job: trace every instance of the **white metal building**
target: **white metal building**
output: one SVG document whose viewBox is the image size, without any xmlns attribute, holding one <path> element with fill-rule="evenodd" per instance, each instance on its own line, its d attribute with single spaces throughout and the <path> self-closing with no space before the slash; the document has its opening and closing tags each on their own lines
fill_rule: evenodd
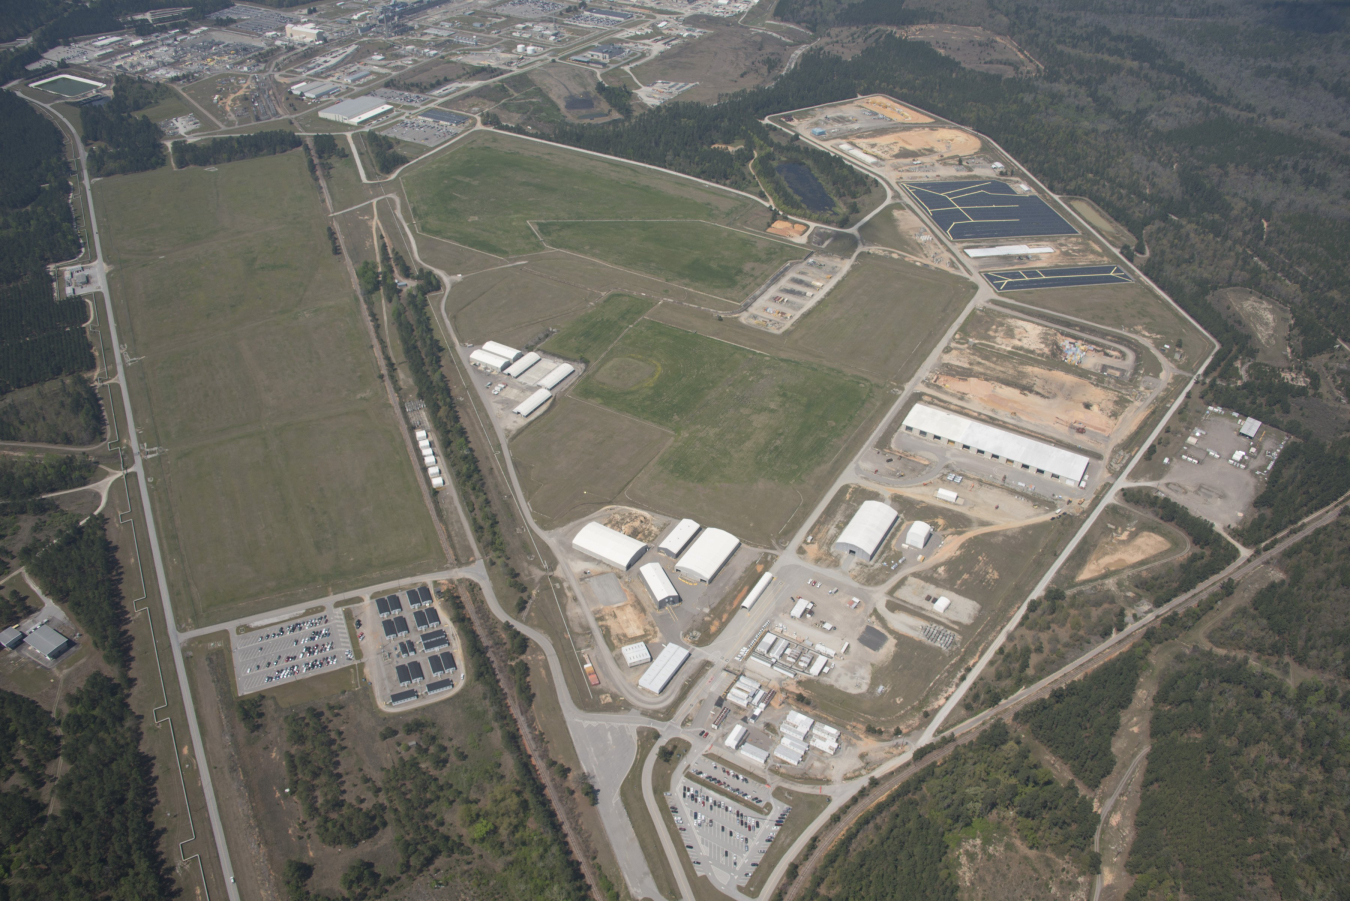
<svg viewBox="0 0 1350 901">
<path fill-rule="evenodd" d="M 542 359 L 538 353 L 530 352 L 525 354 L 507 368 L 505 373 L 510 377 L 518 379 Z"/>
<path fill-rule="evenodd" d="M 935 492 L 938 499 L 954 504 L 958 502 L 959 496 L 957 492 L 944 488 L 940 488 Z"/>
<path fill-rule="evenodd" d="M 538 382 L 539 387 L 550 389 L 554 388 L 575 372 L 575 367 L 567 363 L 561 363 L 542 378 Z"/>
<path fill-rule="evenodd" d="M 639 642 L 621 647 L 621 651 L 626 663 L 630 668 L 648 663 L 652 659 L 645 642 Z"/>
<path fill-rule="evenodd" d="M 903 544 L 913 548 L 920 549 L 926 546 L 932 534 L 932 529 L 930 525 L 922 521 L 916 521 L 910 526 Z"/>
<path fill-rule="evenodd" d="M 748 730 L 746 726 L 738 723 L 734 727 L 724 742 L 725 746 L 734 750 L 738 749 L 745 740 Z"/>
<path fill-rule="evenodd" d="M 638 682 L 639 687 L 659 696 L 690 655 L 688 650 L 672 643 L 664 648 Z"/>
<path fill-rule="evenodd" d="M 393 106 L 376 98 L 367 96 L 342 101 L 319 112 L 319 118 L 355 126 L 360 125 L 393 110 Z"/>
<path fill-rule="evenodd" d="M 316 25 L 309 23 L 298 24 L 287 23 L 284 30 L 286 39 L 304 43 L 319 43 L 325 40 L 324 32 Z"/>
<path fill-rule="evenodd" d="M 592 522 L 584 526 L 573 539 L 572 548 L 614 566 L 626 570 L 639 558 L 646 549 L 646 545 L 617 531 L 608 528 L 598 522 Z"/>
<path fill-rule="evenodd" d="M 935 612 L 940 614 L 945 612 L 951 606 L 952 602 L 950 598 L 945 596 L 939 596 L 933 603 L 933 608 Z"/>
<path fill-rule="evenodd" d="M 700 529 L 700 524 L 691 519 L 681 519 L 658 545 L 658 550 L 672 557 L 676 557 L 680 555 Z"/>
<path fill-rule="evenodd" d="M 482 345 L 482 349 L 488 352 L 505 358 L 510 362 L 514 362 L 522 355 L 520 351 L 511 347 L 498 342 L 489 340 Z"/>
<path fill-rule="evenodd" d="M 758 581 L 746 597 L 741 604 L 742 609 L 751 609 L 775 578 L 773 572 L 766 572 Z"/>
<path fill-rule="evenodd" d="M 915 405 L 906 416 L 902 426 L 906 431 L 952 443 L 977 454 L 1003 460 L 1027 470 L 1076 483 L 1083 479 L 1090 461 L 1088 457 L 944 410 L 921 403 Z"/>
<path fill-rule="evenodd" d="M 1024 244 L 1002 245 L 990 247 L 972 248 L 966 248 L 963 252 L 970 258 L 998 257 L 1037 254 L 1046 254 L 1054 252 L 1054 247 L 1044 245 L 1032 246 Z"/>
<path fill-rule="evenodd" d="M 1254 439 L 1262 426 L 1262 422 L 1252 417 L 1247 417 L 1243 424 L 1239 429 L 1238 434 L 1249 439 Z"/>
<path fill-rule="evenodd" d="M 769 753 L 765 750 L 753 744 L 745 743 L 737 751 L 738 754 L 762 766 L 766 766 L 769 758 Z"/>
<path fill-rule="evenodd" d="M 808 750 L 808 746 L 805 742 L 783 735 L 773 753 L 775 757 L 784 761 L 790 765 L 799 765 Z"/>
<path fill-rule="evenodd" d="M 495 371 L 501 371 L 509 365 L 509 361 L 504 357 L 481 348 L 474 350 L 470 355 L 470 361 L 473 363 Z"/>
<path fill-rule="evenodd" d="M 835 542 L 834 549 L 836 553 L 856 556 L 870 562 L 898 519 L 898 513 L 887 504 L 877 501 L 864 501 Z"/>
<path fill-rule="evenodd" d="M 703 582 L 711 582 L 740 546 L 739 539 L 727 532 L 716 528 L 708 528 L 696 539 L 676 565 L 676 571 L 691 576 Z"/>
<path fill-rule="evenodd" d="M 524 417 L 528 417 L 545 403 L 552 397 L 551 393 L 546 389 L 540 388 L 524 401 L 513 409 L 513 412 Z"/>
<path fill-rule="evenodd" d="M 640 567 L 639 571 L 658 609 L 668 605 L 680 603 L 680 597 L 673 583 L 659 562 L 654 561 Z"/>
<path fill-rule="evenodd" d="M 800 619 L 812 610 L 814 606 L 812 602 L 805 598 L 797 598 L 790 615 L 794 619 Z"/>
</svg>

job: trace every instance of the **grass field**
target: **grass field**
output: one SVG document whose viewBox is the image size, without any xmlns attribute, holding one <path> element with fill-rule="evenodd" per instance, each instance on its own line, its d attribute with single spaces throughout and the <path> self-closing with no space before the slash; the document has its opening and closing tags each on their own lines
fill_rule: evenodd
<svg viewBox="0 0 1350 901">
<path fill-rule="evenodd" d="M 439 563 L 439 547 L 360 323 L 361 312 L 340 261 L 331 254 L 322 209 L 300 154 L 292 153 L 205 169 L 167 170 L 102 180 L 96 185 L 122 333 L 130 355 L 144 359 L 127 369 L 145 446 L 165 449 L 147 461 L 179 622 L 201 625 L 262 611 L 312 595 L 371 582 Z"/>
<path fill-rule="evenodd" d="M 454 148 L 408 170 L 401 179 L 418 224 L 426 232 L 490 253 L 505 256 L 536 252 L 545 249 L 528 225 L 528 220 L 675 219 L 728 223 L 759 205 L 750 199 L 667 174 L 502 135 L 479 133 Z"/>
<path fill-rule="evenodd" d="M 510 447 L 520 481 L 537 521 L 546 528 L 560 526 L 612 503 L 671 440 L 671 433 L 659 427 L 569 396 L 564 396 L 556 400 L 554 412 L 516 434 Z"/>
<path fill-rule="evenodd" d="M 703 484 L 752 482 L 761 479 L 787 484 L 798 481 L 828 457 L 840 434 L 850 426 L 873 390 L 867 382 L 821 367 L 779 359 L 646 320 L 626 332 L 577 387 L 578 395 L 677 432 L 675 444 L 658 460 L 658 466 L 680 480 Z"/>
<path fill-rule="evenodd" d="M 545 222 L 536 224 L 540 234 L 550 246 L 582 254 L 671 281 L 676 284 L 734 300 L 741 300 L 787 262 L 804 258 L 805 250 L 793 245 L 702 222 L 672 222 L 595 221 L 589 222 Z"/>
<path fill-rule="evenodd" d="M 530 344 L 550 327 L 557 327 L 584 311 L 593 296 L 587 287 L 553 274 L 551 260 L 527 265 L 493 269 L 470 276 L 455 285 L 448 298 L 447 309 L 453 316 L 457 332 L 463 340 L 478 344 L 490 339 L 519 345 Z"/>
<path fill-rule="evenodd" d="M 655 303 L 649 299 L 616 294 L 607 298 L 591 310 L 569 323 L 544 343 L 543 348 L 558 355 L 583 362 L 599 358 L 619 337 L 623 332 L 650 310 Z"/>
</svg>

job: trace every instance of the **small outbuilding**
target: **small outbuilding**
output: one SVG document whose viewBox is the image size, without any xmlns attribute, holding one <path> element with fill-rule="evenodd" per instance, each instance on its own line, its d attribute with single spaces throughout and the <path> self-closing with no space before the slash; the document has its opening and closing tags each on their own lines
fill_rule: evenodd
<svg viewBox="0 0 1350 901">
<path fill-rule="evenodd" d="M 714 528 L 708 528 L 696 539 L 676 565 L 676 571 L 694 578 L 702 582 L 711 582 L 740 547 L 740 540 L 726 531 Z"/>
<path fill-rule="evenodd" d="M 646 551 L 646 544 L 596 522 L 591 522 L 582 528 L 573 539 L 572 548 L 616 567 L 626 570 Z"/>
<path fill-rule="evenodd" d="M 864 501 L 840 535 L 834 546 L 835 554 L 854 556 L 870 562 L 898 519 L 898 513 L 887 504 L 877 501 Z"/>
<path fill-rule="evenodd" d="M 1247 417 L 1237 433 L 1241 436 L 1250 439 L 1255 439 L 1263 423 L 1252 417 Z"/>
<path fill-rule="evenodd" d="M 23 644 L 25 636 L 23 632 L 13 626 L 0 631 L 0 645 L 7 649 L 14 650 Z"/>
<path fill-rule="evenodd" d="M 915 521 L 909 528 L 904 541 L 904 545 L 917 549 L 921 549 L 925 547 L 932 535 L 932 529 L 930 525 L 922 521 Z"/>
<path fill-rule="evenodd" d="M 639 666 L 650 662 L 652 658 L 649 650 L 644 642 L 637 642 L 621 648 L 621 652 L 628 667 L 632 667 Z"/>
</svg>

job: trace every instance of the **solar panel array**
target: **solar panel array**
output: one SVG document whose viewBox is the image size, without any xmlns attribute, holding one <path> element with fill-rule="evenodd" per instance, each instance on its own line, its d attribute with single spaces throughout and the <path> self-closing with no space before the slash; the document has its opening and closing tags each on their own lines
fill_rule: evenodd
<svg viewBox="0 0 1350 901">
<path fill-rule="evenodd" d="M 1031 269 L 1021 269 L 990 271 L 983 273 L 996 291 L 1002 292 L 1031 289 L 1129 283 L 1134 281 L 1122 267 L 1114 265 L 1089 266 Z"/>
<path fill-rule="evenodd" d="M 1078 231 L 1043 200 L 1035 195 L 1019 193 L 1012 185 L 1000 181 L 962 181 L 907 184 L 906 189 L 923 206 L 938 228 L 954 241 L 1003 239 L 1017 237 L 1076 235 Z"/>
</svg>

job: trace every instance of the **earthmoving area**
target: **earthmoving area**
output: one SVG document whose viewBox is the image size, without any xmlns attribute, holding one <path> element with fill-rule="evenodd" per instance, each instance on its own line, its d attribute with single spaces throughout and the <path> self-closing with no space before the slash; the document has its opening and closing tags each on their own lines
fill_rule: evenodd
<svg viewBox="0 0 1350 901">
<path fill-rule="evenodd" d="M 828 292 L 843 280 L 851 265 L 849 260 L 822 254 L 814 254 L 802 262 L 785 267 L 772 282 L 762 289 L 738 318 L 748 325 L 776 333 L 785 332 L 816 305 Z"/>
</svg>

